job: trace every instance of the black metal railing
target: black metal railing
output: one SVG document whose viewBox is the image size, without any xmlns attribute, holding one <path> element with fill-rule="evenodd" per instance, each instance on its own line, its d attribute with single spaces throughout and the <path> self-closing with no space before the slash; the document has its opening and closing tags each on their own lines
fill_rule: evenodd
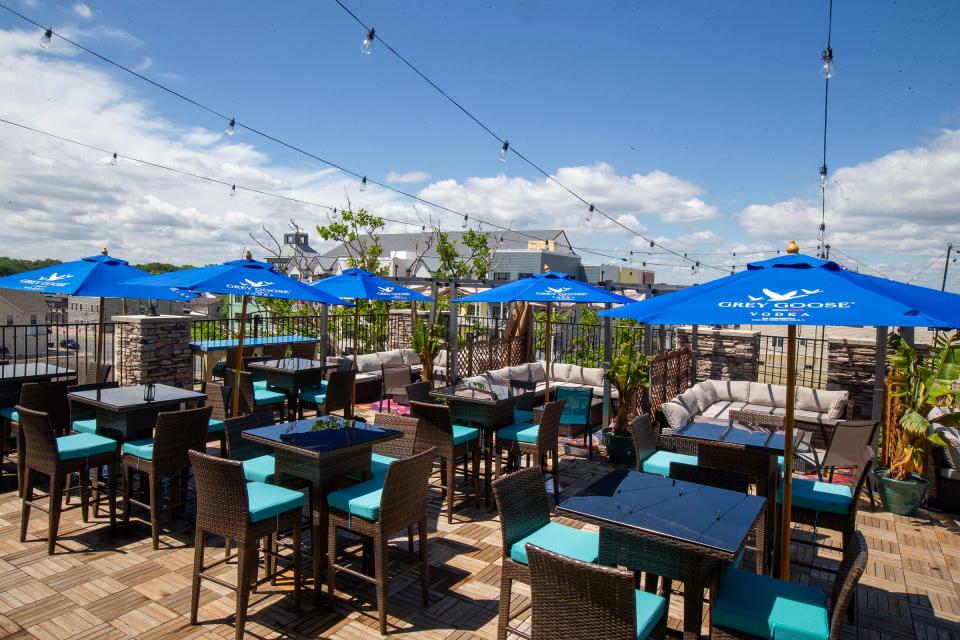
<svg viewBox="0 0 960 640">
<path fill-rule="evenodd" d="M 0 363 L 18 364 L 38 362 L 45 363 L 81 372 L 85 370 L 86 364 L 96 362 L 97 323 L 74 323 L 67 324 L 0 325 Z M 115 370 L 117 353 L 113 344 L 120 339 L 124 325 L 120 323 L 107 322 L 105 326 L 103 357 L 102 362 Z"/>
<path fill-rule="evenodd" d="M 828 340 L 821 338 L 799 338 L 797 346 L 797 384 L 801 386 L 820 388 L 825 386 L 827 378 L 828 356 Z M 786 338 L 781 336 L 761 335 L 758 356 L 758 381 L 775 384 L 787 384 L 787 349 Z"/>
</svg>

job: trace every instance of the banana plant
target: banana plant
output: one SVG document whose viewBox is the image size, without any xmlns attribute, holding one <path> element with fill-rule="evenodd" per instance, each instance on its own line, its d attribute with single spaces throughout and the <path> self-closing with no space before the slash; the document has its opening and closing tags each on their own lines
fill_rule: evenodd
<svg viewBox="0 0 960 640">
<path fill-rule="evenodd" d="M 893 454 L 888 475 L 896 480 L 906 480 L 915 473 L 923 475 L 929 443 L 949 447 L 954 445 L 938 430 L 944 427 L 960 427 L 960 413 L 948 412 L 928 420 L 927 416 L 934 407 L 952 409 L 957 406 L 960 392 L 956 383 L 960 377 L 960 331 L 937 335 L 928 353 L 922 357 L 896 333 L 889 336 L 891 379 L 900 389 L 892 394 L 899 399 L 904 410 L 899 420 L 894 442 Z"/>
<path fill-rule="evenodd" d="M 615 435 L 626 435 L 629 420 L 637 410 L 639 391 L 648 385 L 648 359 L 636 346 L 636 341 L 627 337 L 623 342 L 620 349 L 616 350 L 611 362 L 611 367 L 605 372 L 605 376 L 618 393 L 618 409 L 613 429 Z"/>
<path fill-rule="evenodd" d="M 422 365 L 421 380 L 430 381 L 433 377 L 433 365 L 434 359 L 439 352 L 441 343 L 440 335 L 441 329 L 440 325 L 435 324 L 428 327 L 422 319 L 418 319 L 411 336 L 411 348 L 419 355 Z"/>
</svg>

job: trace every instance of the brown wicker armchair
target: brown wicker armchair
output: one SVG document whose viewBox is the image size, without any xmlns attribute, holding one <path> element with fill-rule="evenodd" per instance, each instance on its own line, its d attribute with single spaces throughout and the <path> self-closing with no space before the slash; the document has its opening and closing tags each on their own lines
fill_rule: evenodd
<svg viewBox="0 0 960 640">
<path fill-rule="evenodd" d="M 203 389 L 206 394 L 205 404 L 212 409 L 208 430 L 208 441 L 218 441 L 220 457 L 225 457 L 227 453 L 225 422 L 231 415 L 230 395 L 233 388 L 214 382 L 207 382 Z"/>
<path fill-rule="evenodd" d="M 453 519 L 452 515 L 455 489 L 456 465 L 459 458 L 473 456 L 473 488 L 476 506 L 479 507 L 480 493 L 480 460 L 481 452 L 479 430 L 453 425 L 450 408 L 446 405 L 429 404 L 410 401 L 411 415 L 421 421 L 417 445 L 420 450 L 435 448 L 437 456 L 443 460 L 442 472 L 445 476 L 444 491 L 446 495 L 446 503 L 448 523 L 452 523 Z"/>
<path fill-rule="evenodd" d="M 246 371 L 240 373 L 240 400 L 238 409 L 241 414 L 264 412 L 274 412 L 278 414 L 281 421 L 286 418 L 286 397 L 284 393 L 268 389 L 255 387 L 251 373 Z M 224 380 L 230 388 L 236 388 L 235 380 L 235 373 L 233 369 L 227 369 Z"/>
<path fill-rule="evenodd" d="M 329 415 L 335 411 L 341 411 L 344 418 L 351 419 L 354 415 L 354 386 L 356 378 L 356 370 L 332 371 L 325 389 L 318 388 L 306 389 L 301 390 L 298 397 L 299 401 L 299 414 L 302 418 L 304 406 L 312 406 L 316 409 L 317 415 Z"/>
<path fill-rule="evenodd" d="M 407 458 L 415 454 L 417 450 L 417 435 L 420 429 L 421 421 L 415 417 L 381 413 L 377 413 L 374 417 L 374 425 L 403 432 L 403 437 L 379 443 L 373 446 L 373 453 L 397 459 Z"/>
<path fill-rule="evenodd" d="M 125 442 L 122 447 L 124 472 L 123 503 L 124 528 L 128 528 L 132 504 L 148 511 L 151 528 L 152 545 L 154 550 L 158 549 L 159 539 L 160 514 L 163 508 L 161 497 L 162 479 L 170 478 L 168 509 L 182 511 L 185 502 L 190 464 L 188 454 L 190 450 L 204 452 L 211 408 L 210 406 L 171 412 L 163 412 L 158 415 L 153 438 Z M 149 487 L 149 503 L 131 498 L 134 472 L 147 476 Z M 141 481 L 141 494 L 144 488 Z"/>
<path fill-rule="evenodd" d="M 317 342 L 297 342 L 290 345 L 292 357 L 297 358 L 312 360 L 316 359 Z"/>
<path fill-rule="evenodd" d="M 376 478 L 330 493 L 327 497 L 327 508 L 329 513 L 327 586 L 329 599 L 335 599 L 335 576 L 341 572 L 375 585 L 380 634 L 386 635 L 389 585 L 392 581 L 419 568 L 423 606 L 427 606 L 429 597 L 427 533 L 427 487 L 436 451 L 430 448 L 412 457 L 393 462 L 382 480 Z M 374 572 L 372 576 L 337 562 L 337 532 L 339 528 L 372 540 Z M 389 537 L 395 532 L 410 528 L 416 523 L 418 531 L 418 552 L 414 554 L 397 547 L 390 548 Z M 411 556 L 415 562 L 399 573 L 392 576 L 388 574 L 388 555 L 391 551 Z"/>
<path fill-rule="evenodd" d="M 109 380 L 113 367 L 108 364 L 100 364 L 98 370 L 98 365 L 94 362 L 87 362 L 84 369 L 84 384 L 90 384 L 105 383 Z"/>
<path fill-rule="evenodd" d="M 25 442 L 23 493 L 21 516 L 20 541 L 25 542 L 31 508 L 37 508 L 48 512 L 48 554 L 54 554 L 60 517 L 63 507 L 64 486 L 68 478 L 74 474 L 79 475 L 82 516 L 84 522 L 88 522 L 91 472 L 105 466 L 109 469 L 105 480 L 108 497 L 108 506 L 111 530 L 116 528 L 116 487 L 117 467 L 119 460 L 119 446 L 116 441 L 99 435 L 86 433 L 57 437 L 53 426 L 47 414 L 18 405 L 20 434 Z M 49 478 L 49 502 L 46 509 L 34 503 L 33 487 L 36 474 L 45 475 Z"/>
<path fill-rule="evenodd" d="M 531 544 L 527 548 L 531 578 L 531 640 L 581 640 L 585 638 L 601 638 L 605 640 L 631 640 L 650 638 L 661 639 L 665 637 L 666 621 L 666 601 L 660 596 L 635 589 L 633 572 L 572 559 Z"/>
<path fill-rule="evenodd" d="M 406 385 L 405 390 L 408 402 L 413 401 L 426 403 L 428 404 L 435 403 L 435 399 L 429 395 L 433 388 L 433 383 L 430 381 L 420 381 Z"/>
<path fill-rule="evenodd" d="M 289 346 L 285 343 L 275 343 L 264 343 L 262 346 L 262 355 L 268 359 L 281 359 L 285 358 Z"/>
<path fill-rule="evenodd" d="M 301 492 L 273 485 L 245 481 L 241 463 L 214 457 L 195 451 L 189 451 L 189 460 L 194 472 L 197 494 L 196 533 L 190 609 L 190 624 L 197 625 L 201 579 L 208 579 L 222 586 L 229 586 L 218 577 L 206 572 L 237 557 L 238 565 L 235 629 L 237 640 L 243 639 L 251 585 L 258 586 L 274 579 L 280 572 L 274 570 L 277 558 L 281 558 L 274 544 L 274 537 L 291 528 L 292 566 L 294 585 L 294 605 L 299 611 L 301 595 L 301 514 L 305 501 Z M 205 540 L 208 534 L 222 537 L 237 543 L 237 553 L 204 565 Z M 263 551 L 267 558 L 267 575 L 258 579 L 259 540 L 268 539 Z"/>
<path fill-rule="evenodd" d="M 56 381 L 52 382 L 24 383 L 21 388 L 18 405 L 29 409 L 47 414 L 56 436 L 61 436 L 70 432 L 70 410 L 67 394 L 68 387 L 73 385 L 73 381 Z M 19 496 L 23 497 L 24 457 L 24 448 L 23 439 L 18 436 L 20 426 L 16 410 L 7 418 L 0 418 L 0 446 L 7 455 L 6 444 L 11 435 L 16 437 L 16 460 Z M 2 457 L 0 457 L 0 483 L 2 480 Z"/>
<path fill-rule="evenodd" d="M 520 423 L 498 429 L 496 433 L 496 477 L 501 476 L 501 464 L 502 452 L 507 451 L 511 468 L 518 468 L 521 457 L 525 455 L 529 467 L 531 459 L 545 471 L 547 456 L 551 459 L 551 473 L 555 503 L 559 506 L 560 498 L 559 471 L 559 428 L 565 400 L 558 400 L 544 404 L 540 418 L 539 424 Z"/>
</svg>

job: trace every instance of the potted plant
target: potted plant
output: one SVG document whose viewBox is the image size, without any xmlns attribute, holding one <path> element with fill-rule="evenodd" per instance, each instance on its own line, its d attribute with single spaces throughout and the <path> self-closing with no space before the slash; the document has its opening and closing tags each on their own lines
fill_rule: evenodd
<svg viewBox="0 0 960 640">
<path fill-rule="evenodd" d="M 422 319 L 418 319 L 411 337 L 411 347 L 418 355 L 422 363 L 421 381 L 430 381 L 433 377 L 433 365 L 435 357 L 439 353 L 441 344 L 440 333 L 440 326 L 435 324 L 428 327 Z"/>
<path fill-rule="evenodd" d="M 648 385 L 648 359 L 637 347 L 635 340 L 628 338 L 622 342 L 612 359 L 610 368 L 604 374 L 618 393 L 618 410 L 612 426 L 604 429 L 603 435 L 608 457 L 613 463 L 629 463 L 633 461 L 634 449 L 632 436 L 628 431 L 629 420 L 638 412 L 640 391 Z"/>
<path fill-rule="evenodd" d="M 878 467 L 874 472 L 879 483 L 879 493 L 885 509 L 899 515 L 912 515 L 917 511 L 931 482 L 924 476 L 930 444 L 949 447 L 954 445 L 939 430 L 945 427 L 960 427 L 960 413 L 944 413 L 928 420 L 934 407 L 955 407 L 960 396 L 954 383 L 960 376 L 960 331 L 949 334 L 937 335 L 927 355 L 921 356 L 898 335 L 892 334 L 888 341 L 893 353 L 890 358 L 890 376 L 897 389 L 893 394 L 899 401 L 900 415 L 890 443 L 883 443 L 892 452 L 889 468 Z"/>
</svg>

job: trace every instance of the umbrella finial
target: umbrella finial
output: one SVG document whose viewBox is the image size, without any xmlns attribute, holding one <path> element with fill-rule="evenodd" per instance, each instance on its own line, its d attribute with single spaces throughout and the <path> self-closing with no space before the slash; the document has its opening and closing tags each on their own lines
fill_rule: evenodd
<svg viewBox="0 0 960 640">
<path fill-rule="evenodd" d="M 101 249 L 101 254 L 105 256 L 108 255 L 108 251 L 106 247 L 105 247 Z"/>
<path fill-rule="evenodd" d="M 799 253 L 800 249 L 795 240 L 791 240 L 788 244 L 786 250 L 787 254 L 795 254 Z"/>
<path fill-rule="evenodd" d="M 248 250 L 247 250 L 244 255 L 244 258 L 247 260 L 252 260 L 252 253 Z"/>
</svg>

